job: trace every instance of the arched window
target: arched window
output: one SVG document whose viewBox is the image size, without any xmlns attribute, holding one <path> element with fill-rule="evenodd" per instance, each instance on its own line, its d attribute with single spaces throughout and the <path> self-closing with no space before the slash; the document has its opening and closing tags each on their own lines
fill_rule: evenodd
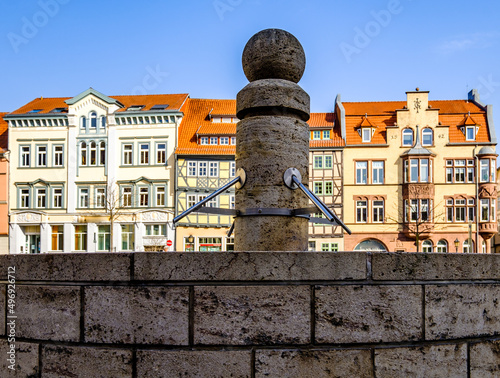
<svg viewBox="0 0 500 378">
<path fill-rule="evenodd" d="M 101 116 L 101 128 L 105 128 L 106 126 L 106 118 L 105 116 Z"/>
<path fill-rule="evenodd" d="M 92 141 L 90 144 L 90 165 L 96 165 L 97 163 L 97 147 L 96 142 Z"/>
<path fill-rule="evenodd" d="M 441 240 L 437 243 L 436 252 L 440 253 L 444 253 L 448 252 L 448 243 L 445 241 L 447 240 Z"/>
<path fill-rule="evenodd" d="M 90 115 L 90 127 L 94 129 L 97 127 L 97 114 L 94 112 L 93 111 Z"/>
<path fill-rule="evenodd" d="M 387 250 L 385 246 L 379 241 L 374 239 L 369 239 L 359 243 L 354 249 L 356 251 L 376 251 L 387 252 Z"/>
<path fill-rule="evenodd" d="M 474 249 L 474 241 L 471 240 L 471 244 L 469 246 L 469 239 L 468 239 L 463 242 L 463 253 L 473 253 Z"/>
<path fill-rule="evenodd" d="M 433 248 L 432 241 L 428 240 L 426 240 L 422 242 L 422 252 L 427 253 L 431 253 Z"/>
<path fill-rule="evenodd" d="M 100 156 L 99 165 L 105 165 L 106 159 L 106 149 L 105 142 L 103 141 L 101 141 L 99 145 L 99 154 Z"/>
<path fill-rule="evenodd" d="M 81 164 L 82 166 L 86 166 L 87 164 L 87 146 L 86 142 L 82 142 L 80 147 L 81 153 Z"/>
<path fill-rule="evenodd" d="M 413 130 L 409 128 L 407 128 L 403 130 L 402 135 L 402 142 L 403 146 L 413 146 Z"/>
<path fill-rule="evenodd" d="M 82 116 L 80 120 L 80 125 L 81 129 L 86 129 L 87 125 L 87 121 L 86 117 L 84 117 Z"/>
<path fill-rule="evenodd" d="M 431 128 L 424 128 L 422 131 L 422 145 L 425 146 L 431 146 L 433 143 L 433 132 Z"/>
</svg>

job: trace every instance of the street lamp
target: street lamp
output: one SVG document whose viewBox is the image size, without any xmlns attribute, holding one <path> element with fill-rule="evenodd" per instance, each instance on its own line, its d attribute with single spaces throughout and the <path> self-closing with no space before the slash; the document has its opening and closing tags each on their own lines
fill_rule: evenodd
<svg viewBox="0 0 500 378">
<path fill-rule="evenodd" d="M 194 242 L 194 238 L 193 235 L 189 235 L 187 239 L 188 243 L 192 243 Z"/>
<path fill-rule="evenodd" d="M 458 252 L 458 248 L 460 243 L 457 237 L 454 242 L 455 248 L 456 248 L 456 252 Z"/>
</svg>

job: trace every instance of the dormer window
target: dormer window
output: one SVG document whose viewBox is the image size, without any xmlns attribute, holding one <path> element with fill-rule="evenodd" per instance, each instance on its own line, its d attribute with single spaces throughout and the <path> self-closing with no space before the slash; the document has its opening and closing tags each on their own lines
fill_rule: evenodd
<svg viewBox="0 0 500 378">
<path fill-rule="evenodd" d="M 201 137 L 200 140 L 200 144 L 203 145 L 208 145 L 209 139 L 208 137 Z"/>
<path fill-rule="evenodd" d="M 218 143 L 218 138 L 216 137 L 210 137 L 210 144 L 213 145 L 217 145 Z"/>
<path fill-rule="evenodd" d="M 362 142 L 365 143 L 371 142 L 372 130 L 371 128 L 362 128 Z"/>
<path fill-rule="evenodd" d="M 158 104 L 160 105 L 155 105 L 150 109 L 153 110 L 159 111 L 161 110 L 165 110 L 170 105 L 166 104 Z"/>
<path fill-rule="evenodd" d="M 402 131 L 402 142 L 403 146 L 413 146 L 413 130 L 409 128 L 406 129 Z"/>
<path fill-rule="evenodd" d="M 34 113 L 38 113 L 42 111 L 42 109 L 32 109 L 34 110 L 30 110 L 28 113 L 32 114 Z"/>
<path fill-rule="evenodd" d="M 324 130 L 323 133 L 323 139 L 330 139 L 330 130 Z"/>
<path fill-rule="evenodd" d="M 130 106 L 127 110 L 128 111 L 139 111 L 143 109 L 144 107 L 144 105 L 134 105 Z"/>
<path fill-rule="evenodd" d="M 475 126 L 467 126 L 466 129 L 466 140 L 469 141 L 473 141 L 475 140 L 476 128 Z"/>
<path fill-rule="evenodd" d="M 321 132 L 322 131 L 316 130 L 314 131 L 313 132 L 313 140 L 320 140 L 321 138 Z"/>
</svg>

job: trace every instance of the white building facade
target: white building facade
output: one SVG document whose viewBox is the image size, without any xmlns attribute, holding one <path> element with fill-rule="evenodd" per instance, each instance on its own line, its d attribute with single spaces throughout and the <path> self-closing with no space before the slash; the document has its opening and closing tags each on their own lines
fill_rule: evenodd
<svg viewBox="0 0 500 378">
<path fill-rule="evenodd" d="M 175 237 L 172 222 L 174 211 L 175 150 L 177 130 L 183 115 L 181 110 L 187 98 L 188 94 L 129 96 L 107 96 L 91 88 L 73 98 L 39 98 L 4 117 L 9 123 L 10 172 L 9 219 L 10 253 L 141 251 L 163 250 Z"/>
</svg>

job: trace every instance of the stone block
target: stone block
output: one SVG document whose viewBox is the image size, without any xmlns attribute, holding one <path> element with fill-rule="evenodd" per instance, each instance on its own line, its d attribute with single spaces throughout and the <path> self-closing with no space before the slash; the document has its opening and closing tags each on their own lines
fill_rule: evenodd
<svg viewBox="0 0 500 378">
<path fill-rule="evenodd" d="M 130 280 L 131 266 L 131 258 L 130 254 L 120 253 L 77 253 L 73 254 L 50 254 L 28 255 L 4 255 L 0 256 L 0 279 L 7 279 L 7 266 L 13 266 L 16 268 L 16 281 L 33 281 L 126 281 Z"/>
<path fill-rule="evenodd" d="M 80 341 L 80 318 L 81 320 L 80 290 L 78 287 L 56 286 L 37 286 L 17 285 L 16 310 L 17 317 L 16 322 L 16 333 L 17 337 L 46 340 L 67 341 Z"/>
<path fill-rule="evenodd" d="M 463 280 L 486 279 L 500 279 L 500 254 L 493 255 L 479 254 L 452 254 L 408 253 L 372 253 L 372 275 L 374 280 Z"/>
<path fill-rule="evenodd" d="M 292 343 L 303 344 L 310 342 L 310 288 L 306 286 L 247 286 L 243 287 L 218 286 L 214 287 L 195 287 L 194 324 L 194 344 L 217 345 L 268 345 Z"/>
<path fill-rule="evenodd" d="M 457 345 L 444 345 L 413 347 L 406 347 L 375 350 L 375 376 L 380 378 L 391 377 L 420 377 L 425 378 L 460 377 L 467 378 L 467 348 L 466 344 L 459 344 Z"/>
<path fill-rule="evenodd" d="M 368 378 L 373 377 L 373 364 L 370 350 L 300 350 L 256 350 L 255 377 L 313 377 L 317 378 L 328 377 L 345 377 Z"/>
<path fill-rule="evenodd" d="M 128 350 L 88 347 L 77 347 L 50 345 L 47 345 L 42 348 L 42 377 L 47 378 L 76 377 L 95 378 L 99 377 L 128 378 L 132 378 L 132 351 Z"/>
<path fill-rule="evenodd" d="M 188 317 L 189 289 L 185 287 L 103 287 L 97 286 L 85 288 L 84 300 L 85 306 L 85 342 L 108 343 L 183 345 L 188 345 Z"/>
<path fill-rule="evenodd" d="M 251 351 L 153 351 L 141 350 L 137 352 L 137 376 L 142 377 L 251 377 Z"/>
<path fill-rule="evenodd" d="M 499 297 L 500 285 L 491 285 L 483 284 L 471 285 L 466 284 L 462 285 L 427 285 L 425 291 L 425 300 L 426 304 L 425 313 L 425 336 L 427 340 L 448 339 L 500 334 L 500 301 Z"/>
<path fill-rule="evenodd" d="M 500 340 L 495 341 L 473 344 L 470 347 L 470 378 L 483 377 L 500 377 Z"/>
<path fill-rule="evenodd" d="M 367 275 L 366 264 L 366 254 L 358 252 L 341 252 L 337 253 L 325 252 L 220 252 L 194 253 L 190 252 L 180 253 L 141 253 L 135 255 L 134 274 L 135 279 L 153 281 L 157 280 L 190 281 L 210 280 L 217 281 L 239 281 L 336 280 L 365 280 Z"/>
<path fill-rule="evenodd" d="M 0 371 L 4 373 L 4 377 L 39 377 L 39 345 L 37 344 L 16 341 L 11 344 L 15 345 L 14 349 L 15 361 L 13 365 L 13 369 L 9 367 L 13 361 L 9 361 L 11 356 L 10 355 L 11 351 L 10 347 L 11 343 L 6 340 L 0 340 L 0 354 L 2 357 L 0 360 Z"/>
<path fill-rule="evenodd" d="M 362 286 L 319 286 L 316 290 L 316 323 L 315 338 L 318 343 L 364 343 L 419 340 L 422 334 L 422 288 L 418 286 Z"/>
</svg>

